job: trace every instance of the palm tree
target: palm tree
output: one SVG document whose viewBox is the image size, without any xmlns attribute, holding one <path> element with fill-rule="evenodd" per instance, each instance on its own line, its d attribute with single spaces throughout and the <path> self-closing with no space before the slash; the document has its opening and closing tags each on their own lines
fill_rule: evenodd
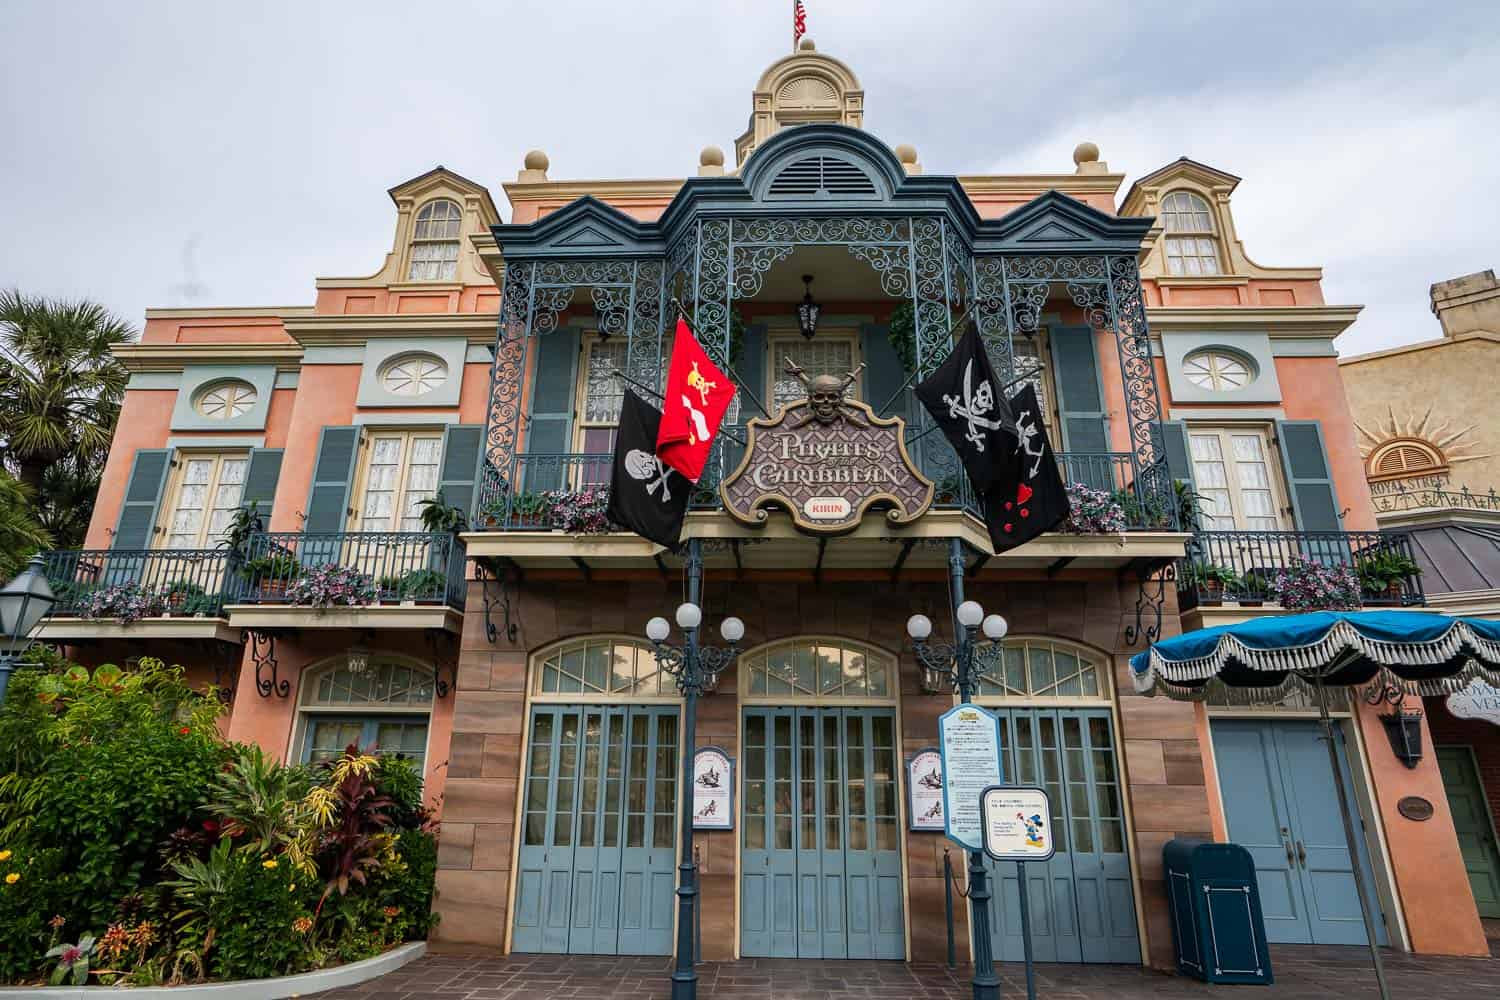
<svg viewBox="0 0 1500 1000">
<path fill-rule="evenodd" d="M 132 326 L 96 303 L 29 296 L 13 290 L 0 292 L 0 459 L 35 496 L 43 496 L 49 469 L 60 463 L 98 473 L 115 427 L 128 375 L 110 349 L 135 339 Z"/>
<path fill-rule="evenodd" d="M 30 490 L 7 472 L 0 470 L 0 579 L 8 580 L 21 571 L 32 554 L 51 544 L 51 536 L 37 520 Z"/>
</svg>

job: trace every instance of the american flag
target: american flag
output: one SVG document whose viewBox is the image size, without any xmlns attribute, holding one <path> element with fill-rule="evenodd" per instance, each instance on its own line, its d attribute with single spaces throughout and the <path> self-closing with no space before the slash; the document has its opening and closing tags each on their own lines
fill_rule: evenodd
<svg viewBox="0 0 1500 1000">
<path fill-rule="evenodd" d="M 793 50 L 794 52 L 800 39 L 806 32 L 806 12 L 802 0 L 794 0 L 793 9 L 794 36 L 793 41 Z"/>
</svg>

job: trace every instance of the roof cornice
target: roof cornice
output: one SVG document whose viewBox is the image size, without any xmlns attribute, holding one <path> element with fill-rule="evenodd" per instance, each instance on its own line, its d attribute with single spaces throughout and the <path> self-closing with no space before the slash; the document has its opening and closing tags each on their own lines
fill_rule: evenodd
<svg viewBox="0 0 1500 1000">
<path fill-rule="evenodd" d="M 257 318 L 269 320 L 280 320 L 288 317 L 313 315 L 316 307 L 308 305 L 292 306 L 228 307 L 184 307 L 146 308 L 145 319 L 230 318 L 234 319 Z"/>
<path fill-rule="evenodd" d="M 1475 341 L 1485 341 L 1493 343 L 1500 343 L 1500 334 L 1483 331 L 1473 331 L 1451 337 L 1446 336 L 1425 340 L 1368 353 L 1340 358 L 1339 365 L 1347 365 L 1441 348 L 1451 345 Z"/>
<path fill-rule="evenodd" d="M 1153 332 L 1174 331 L 1217 330 L 1252 327 L 1274 336 L 1280 334 L 1302 336 L 1316 335 L 1334 337 L 1350 327 L 1363 309 L 1363 305 L 1318 305 L 1277 307 L 1255 306 L 1193 307 L 1147 307 L 1148 322 Z"/>
<path fill-rule="evenodd" d="M 300 317 L 286 321 L 286 331 L 302 346 L 342 346 L 389 338 L 408 338 L 414 336 L 463 336 L 471 343 L 489 345 L 495 341 L 498 319 L 497 313 L 449 313 L 445 314 L 401 314 L 317 315 Z"/>
<path fill-rule="evenodd" d="M 1007 175 L 959 175 L 955 178 L 968 194 L 1002 194 L 1035 196 L 1047 190 L 1056 190 L 1070 195 L 1085 194 L 1115 194 L 1125 178 L 1125 174 L 1099 174 L 1083 175 L 1070 173 L 1065 174 Z"/>
<path fill-rule="evenodd" d="M 295 371 L 300 367 L 303 351 L 301 345 L 273 344 L 177 344 L 133 343 L 114 346 L 110 352 L 130 372 L 180 372 L 188 365 L 213 364 L 258 365 L 275 364 L 279 370 Z"/>
</svg>

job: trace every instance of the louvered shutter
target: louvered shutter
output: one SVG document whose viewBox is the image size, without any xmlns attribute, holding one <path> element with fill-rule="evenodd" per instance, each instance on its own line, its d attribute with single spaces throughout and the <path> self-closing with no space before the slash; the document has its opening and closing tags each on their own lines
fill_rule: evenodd
<svg viewBox="0 0 1500 1000">
<path fill-rule="evenodd" d="M 1109 452 L 1107 420 L 1103 402 L 1093 330 L 1089 326 L 1064 327 L 1052 328 L 1050 338 L 1058 393 L 1063 452 L 1075 455 L 1103 455 Z M 1111 490 L 1115 487 L 1110 463 L 1100 458 L 1068 463 L 1071 476 L 1097 489 Z"/>
<path fill-rule="evenodd" d="M 159 505 L 172 464 L 172 449 L 140 449 L 135 453 L 111 547 L 117 549 L 145 549 L 150 547 L 154 534 Z"/>
<path fill-rule="evenodd" d="M 527 456 L 560 456 L 571 452 L 572 430 L 575 407 L 574 397 L 580 341 L 578 330 L 565 327 L 539 338 L 527 447 Z M 542 458 L 524 462 L 520 471 L 521 489 L 531 491 L 561 488 L 564 482 L 564 471 L 559 462 Z"/>
<path fill-rule="evenodd" d="M 909 397 L 894 400 L 884 413 L 878 411 L 902 387 L 906 377 L 899 358 L 889 339 L 889 324 L 867 324 L 861 328 L 862 352 L 866 367 L 864 372 L 865 402 L 877 411 L 877 416 L 909 418 L 906 403 Z"/>
<path fill-rule="evenodd" d="M 1304 531 L 1342 531 L 1339 507 L 1319 421 L 1313 420 L 1278 420 L 1276 430 L 1289 494 L 1298 529 Z"/>
<path fill-rule="evenodd" d="M 1183 421 L 1161 421 L 1159 425 L 1161 429 L 1161 440 L 1169 472 L 1174 482 L 1191 494 L 1196 492 L 1186 425 Z M 1182 530 L 1195 531 L 1200 526 L 1193 524 L 1181 524 Z"/>
<path fill-rule="evenodd" d="M 247 507 L 253 505 L 263 524 L 269 527 L 273 503 L 284 453 L 283 449 L 251 449 L 247 465 L 241 497 L 241 505 Z"/>
<path fill-rule="evenodd" d="M 353 426 L 327 426 L 322 429 L 303 529 L 307 532 L 339 532 L 345 530 L 349 515 L 350 491 L 354 476 L 359 447 L 360 428 Z"/>
<path fill-rule="evenodd" d="M 484 431 L 483 425 L 456 425 L 445 428 L 443 454 L 440 472 L 439 493 L 444 503 L 463 510 L 469 522 L 473 523 L 473 505 Z"/>
</svg>

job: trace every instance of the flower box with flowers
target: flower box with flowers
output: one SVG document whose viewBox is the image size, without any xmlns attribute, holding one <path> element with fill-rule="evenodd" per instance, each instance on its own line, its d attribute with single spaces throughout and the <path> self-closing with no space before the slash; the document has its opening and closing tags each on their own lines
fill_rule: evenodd
<svg viewBox="0 0 1500 1000">
<path fill-rule="evenodd" d="M 1294 559 L 1290 565 L 1276 570 L 1270 582 L 1270 590 L 1280 605 L 1289 610 L 1358 610 L 1361 606 L 1361 587 L 1359 577 L 1351 566 L 1342 563 L 1326 564 L 1310 560 Z"/>
<path fill-rule="evenodd" d="M 374 603 L 377 595 L 375 585 L 370 575 L 352 567 L 328 564 L 305 571 L 286 587 L 286 600 L 293 605 L 309 606 L 322 610 L 338 607 L 363 607 Z"/>
<path fill-rule="evenodd" d="M 161 614 L 163 609 L 160 597 L 136 583 L 124 583 L 101 587 L 91 591 L 78 602 L 78 609 L 81 617 L 92 620 L 116 618 L 123 624 L 129 624 L 147 617 Z"/>
<path fill-rule="evenodd" d="M 1110 492 L 1090 487 L 1083 483 L 1075 482 L 1066 486 L 1071 511 L 1061 528 L 1064 533 L 1079 534 L 1114 534 L 1124 532 L 1128 526 L 1124 508 Z"/>
<path fill-rule="evenodd" d="M 547 511 L 547 519 L 551 526 L 569 534 L 581 535 L 606 533 L 612 530 L 606 513 L 609 499 L 609 492 L 605 487 L 575 491 L 567 490 L 546 490 L 541 495 Z"/>
</svg>

